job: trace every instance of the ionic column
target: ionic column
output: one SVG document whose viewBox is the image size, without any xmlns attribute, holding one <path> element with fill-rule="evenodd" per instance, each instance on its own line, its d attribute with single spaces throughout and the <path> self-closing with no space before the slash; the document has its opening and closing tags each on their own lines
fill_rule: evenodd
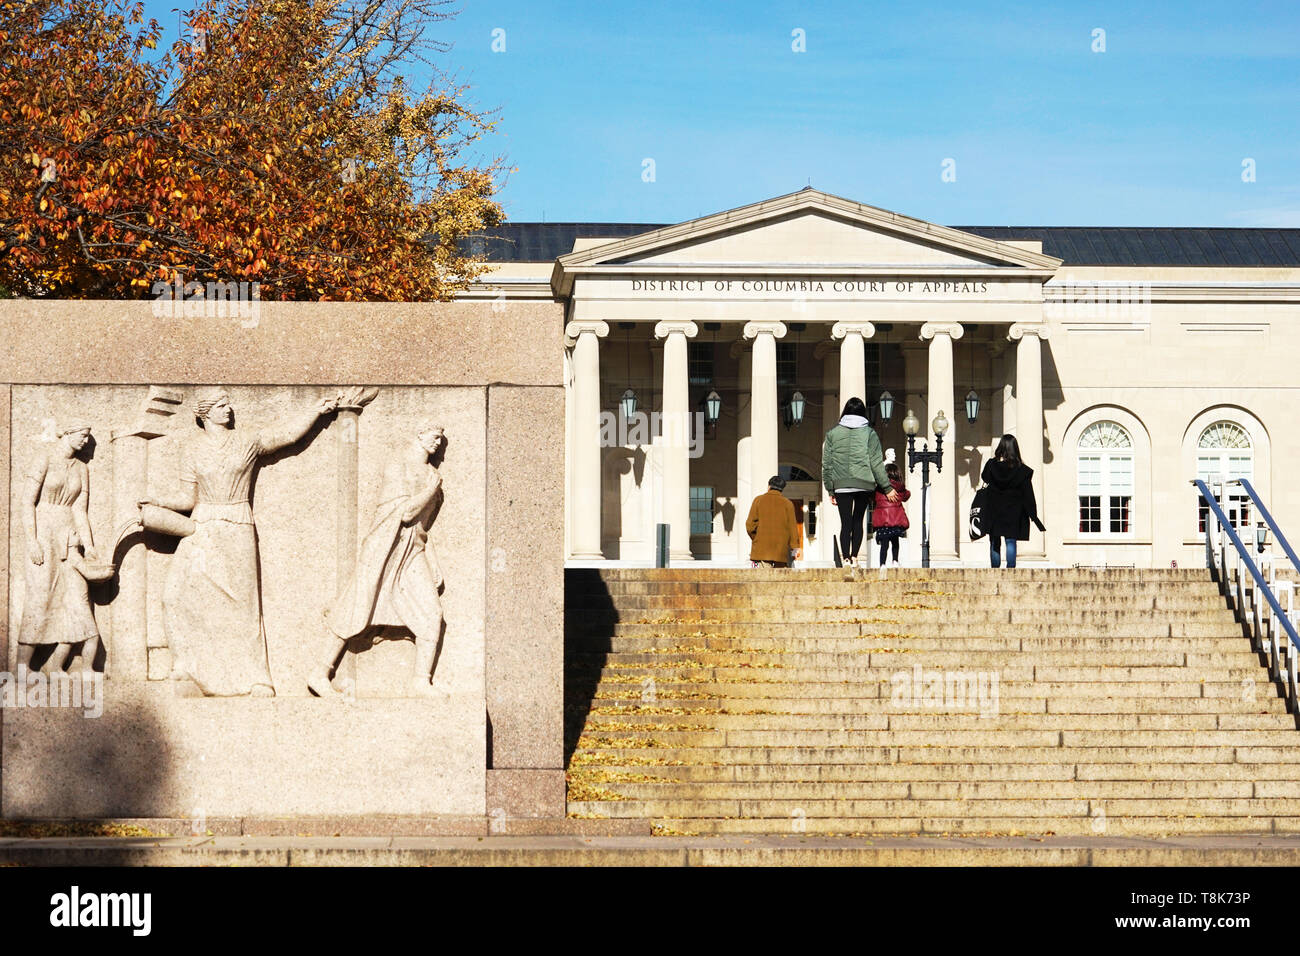
<svg viewBox="0 0 1300 956">
<path fill-rule="evenodd" d="M 814 357 L 823 361 L 823 379 L 821 432 L 823 440 L 818 446 L 818 456 L 826 433 L 838 423 L 842 406 L 839 389 L 842 373 L 840 366 L 840 350 L 833 341 L 827 340 L 818 344 L 814 351 Z M 820 560 L 833 561 L 834 553 L 833 539 L 838 535 L 840 528 L 838 509 L 830 503 L 830 493 L 822 486 L 818 517 L 818 530 L 819 554 Z M 819 470 L 819 482 L 822 476 Z"/>
<path fill-rule="evenodd" d="M 850 398 L 856 397 L 866 402 L 865 359 L 865 339 L 872 338 L 876 329 L 870 321 L 842 321 L 834 324 L 831 331 L 832 338 L 840 341 L 839 357 L 840 379 L 837 413 Z"/>
<path fill-rule="evenodd" d="M 920 330 L 921 339 L 929 342 L 928 364 L 927 417 L 921 428 L 932 450 L 935 444 L 931 423 L 941 410 L 950 424 L 944 439 L 945 451 L 942 471 L 931 474 L 930 539 L 932 561 L 956 562 L 959 556 L 957 544 L 957 487 L 956 450 L 959 446 L 956 409 L 954 396 L 953 341 L 962 337 L 965 329 L 958 323 L 925 323 Z"/>
<path fill-rule="evenodd" d="M 656 339 L 663 340 L 663 387 L 661 423 L 663 475 L 661 490 L 664 521 L 669 525 L 670 561 L 690 561 L 693 557 L 690 550 L 690 451 L 691 416 L 689 400 L 687 339 L 697 336 L 698 326 L 690 320 L 665 320 L 656 324 L 654 331 Z"/>
<path fill-rule="evenodd" d="M 745 510 L 738 514 L 739 525 L 743 527 L 752 498 L 766 491 L 768 481 L 777 471 L 779 464 L 778 430 L 779 422 L 776 363 L 776 340 L 783 337 L 788 328 L 777 320 L 749 321 L 743 328 L 743 337 L 753 342 L 751 349 L 751 397 L 750 500 L 745 501 Z"/>
<path fill-rule="evenodd" d="M 1024 464 L 1035 470 L 1032 481 L 1040 519 L 1045 511 L 1043 476 L 1044 436 L 1042 378 L 1042 343 L 1049 335 L 1045 325 L 1013 324 L 1008 331 L 1008 339 L 1016 343 L 1015 421 L 1014 428 Z M 1038 556 L 1044 553 L 1045 542 L 1040 537 L 1037 544 L 1031 527 L 1031 538 L 1024 548 L 1026 554 Z"/>
<path fill-rule="evenodd" d="M 574 411 L 572 453 L 572 496 L 568 504 L 573 513 L 572 557 L 576 559 L 602 559 L 601 535 L 602 481 L 601 448 L 601 405 L 599 339 L 609 335 L 609 325 L 602 321 L 583 320 L 568 323 L 565 330 L 565 344 L 572 350 Z"/>
<path fill-rule="evenodd" d="M 748 560 L 750 544 L 744 525 L 753 496 L 750 481 L 751 458 L 750 411 L 751 396 L 748 390 L 752 373 L 752 355 L 743 337 L 733 343 L 730 350 L 731 357 L 738 362 L 736 405 L 736 494 L 734 500 L 736 515 L 732 525 L 732 534 L 735 541 L 737 559 L 743 562 Z"/>
</svg>

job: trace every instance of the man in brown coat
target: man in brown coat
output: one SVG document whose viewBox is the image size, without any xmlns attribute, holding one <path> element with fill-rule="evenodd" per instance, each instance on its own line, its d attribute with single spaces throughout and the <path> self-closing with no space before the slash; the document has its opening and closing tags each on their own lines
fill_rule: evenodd
<svg viewBox="0 0 1300 956">
<path fill-rule="evenodd" d="M 752 540 L 750 557 L 755 566 L 764 565 L 776 567 L 785 567 L 789 565 L 792 551 L 798 550 L 798 532 L 793 504 L 781 493 L 787 482 L 780 477 L 775 475 L 769 481 L 768 491 L 754 499 L 746 523 L 746 529 Z"/>
</svg>

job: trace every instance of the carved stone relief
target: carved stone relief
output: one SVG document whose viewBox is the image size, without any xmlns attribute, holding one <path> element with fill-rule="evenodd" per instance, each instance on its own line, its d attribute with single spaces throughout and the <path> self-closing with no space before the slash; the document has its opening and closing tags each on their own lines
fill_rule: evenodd
<svg viewBox="0 0 1300 956">
<path fill-rule="evenodd" d="M 406 694 L 428 697 L 444 631 L 443 577 L 430 533 L 442 502 L 443 482 L 438 466 L 447 442 L 443 427 L 428 423 L 410 429 L 404 448 L 391 443 L 401 433 L 390 430 L 376 505 L 366 533 L 357 547 L 359 426 L 361 413 L 379 390 L 354 387 L 314 401 L 266 425 L 239 428 L 228 391 L 218 388 L 198 389 L 189 402 L 196 428 L 188 428 L 180 390 L 151 386 L 133 425 L 112 431 L 106 470 L 111 477 L 112 534 L 97 548 L 89 517 L 90 473 L 82 453 L 92 441 L 90 425 L 55 426 L 35 450 L 23 475 L 24 585 L 18 639 L 20 664 L 62 670 L 79 650 L 83 669 L 105 656 L 110 670 L 129 680 L 169 678 L 182 696 L 275 696 L 263 616 L 263 570 L 253 500 L 258 471 L 318 441 L 317 425 L 334 424 L 335 494 L 310 505 L 319 512 L 332 511 L 337 558 L 334 600 L 319 604 L 321 628 L 295 636 L 311 671 L 306 686 L 319 697 L 340 696 L 331 679 L 351 690 L 350 666 L 365 637 L 413 637 L 414 661 Z M 95 593 L 112 622 L 113 642 L 102 656 L 94 607 Z M 152 608 L 160 608 L 161 627 L 151 626 Z M 319 530 L 303 527 L 305 544 Z"/>
</svg>

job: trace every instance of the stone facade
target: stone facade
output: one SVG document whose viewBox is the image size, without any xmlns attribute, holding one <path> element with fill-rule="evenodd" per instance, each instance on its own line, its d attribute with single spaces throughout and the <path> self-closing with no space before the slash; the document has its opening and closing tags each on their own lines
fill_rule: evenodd
<svg viewBox="0 0 1300 956">
<path fill-rule="evenodd" d="M 103 646 L 94 662 L 82 662 L 88 644 L 72 648 L 70 671 L 103 674 L 98 708 L 8 705 L 0 709 L 2 813 L 9 818 L 344 816 L 378 814 L 478 820 L 562 814 L 562 449 L 535 436 L 563 429 L 561 318 L 551 303 L 410 305 L 262 304 L 255 323 L 223 316 L 157 317 L 149 302 L 11 302 L 0 303 L 7 347 L 0 361 L 0 471 L 6 480 L 0 656 L 11 679 L 41 665 L 44 648 L 30 648 L 32 608 L 60 615 L 43 576 L 24 573 L 32 558 L 28 515 L 62 546 L 62 574 L 108 566 L 89 586 L 89 601 Z M 92 545 L 62 522 L 66 508 L 44 498 L 32 509 L 34 461 L 47 461 L 69 425 L 91 429 L 75 460 L 84 472 Z M 323 700 L 307 689 L 343 627 L 349 640 Z"/>
<path fill-rule="evenodd" d="M 467 299 L 506 302 L 553 296 L 567 309 L 567 551 L 571 563 L 652 563 L 658 523 L 669 525 L 672 562 L 745 563 L 749 542 L 742 529 L 749 502 L 779 468 L 791 482 L 785 493 L 817 517 L 805 523 L 804 565 L 828 565 L 838 517 L 819 484 L 822 437 L 853 393 L 872 403 L 886 390 L 896 401 L 890 422 L 876 422 L 884 446 L 907 458 L 901 422 L 910 408 L 926 427 L 940 410 L 949 421 L 942 471 L 931 476 L 932 559 L 936 565 L 988 566 L 988 544 L 968 541 L 964 521 L 982 469 L 1002 433 L 1015 434 L 1030 466 L 1047 534 L 1035 531 L 1019 553 L 1030 564 L 1187 567 L 1204 561 L 1192 477 L 1249 477 L 1284 528 L 1300 528 L 1300 492 L 1282 479 L 1300 451 L 1288 425 L 1299 394 L 1289 358 L 1300 345 L 1300 239 L 1254 264 L 1239 254 L 1251 230 L 1226 230 L 1231 249 L 1206 256 L 1203 235 L 1160 241 L 1188 243 L 1166 259 L 1203 264 L 1145 265 L 1131 245 L 1113 255 L 1134 265 L 1080 264 L 1046 254 L 1034 228 L 954 230 L 805 188 L 800 192 L 636 235 L 591 224 L 550 262 L 503 261 Z M 912 494 L 902 563 L 919 563 L 921 495 Z M 710 392 L 720 398 L 720 421 L 698 429 Z M 620 402 L 630 390 L 645 428 L 619 414 Z M 785 412 L 797 391 L 805 402 L 802 425 L 789 424 Z M 684 413 L 694 417 L 685 441 L 673 432 Z M 981 403 L 974 423 L 964 412 L 971 391 Z M 914 492 L 920 488 L 920 468 L 904 477 Z M 1242 526 L 1256 519 L 1238 508 Z"/>
</svg>

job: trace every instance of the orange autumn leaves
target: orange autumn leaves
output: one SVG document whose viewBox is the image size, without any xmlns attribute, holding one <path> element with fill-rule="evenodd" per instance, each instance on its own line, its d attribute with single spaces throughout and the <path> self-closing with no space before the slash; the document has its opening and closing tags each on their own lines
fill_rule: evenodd
<svg viewBox="0 0 1300 956">
<path fill-rule="evenodd" d="M 156 22 L 144 22 L 141 7 L 111 0 L 0 0 L 0 286 L 22 295 L 106 298 L 148 296 L 154 281 L 258 281 L 263 298 L 415 301 L 447 298 L 482 272 L 482 264 L 462 255 L 460 238 L 503 218 L 494 196 L 501 161 L 476 165 L 466 158 L 494 124 L 463 104 L 464 89 L 444 84 L 418 96 L 366 66 L 373 47 L 342 38 L 349 10 L 340 0 L 207 0 L 191 15 L 186 37 L 161 55 L 154 52 L 162 33 Z"/>
</svg>

